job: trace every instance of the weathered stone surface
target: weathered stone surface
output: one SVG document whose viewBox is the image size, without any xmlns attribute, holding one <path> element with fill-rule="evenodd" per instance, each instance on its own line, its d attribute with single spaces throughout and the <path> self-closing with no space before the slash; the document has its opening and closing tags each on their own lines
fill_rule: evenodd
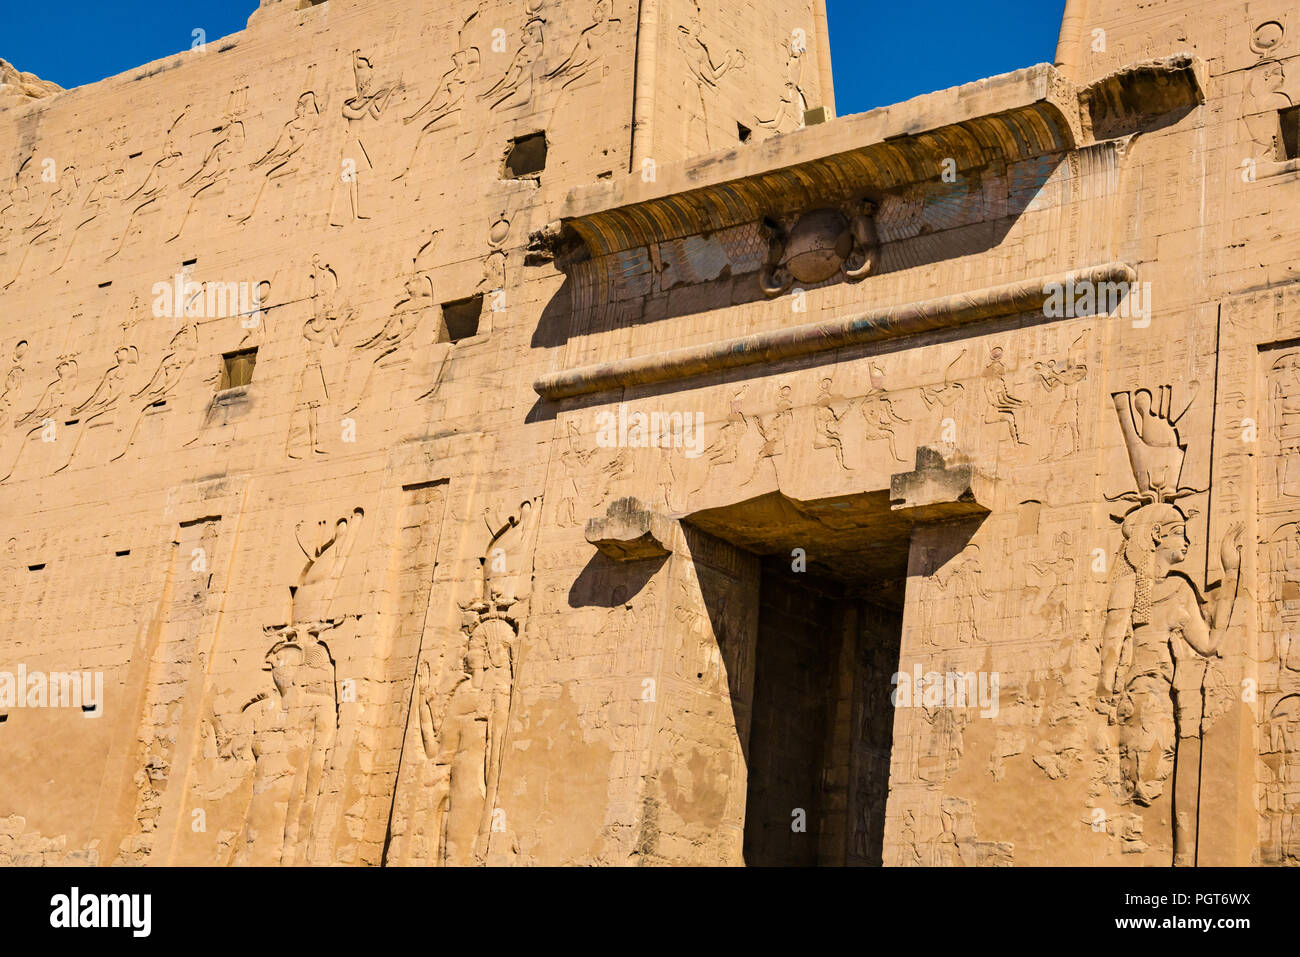
<svg viewBox="0 0 1300 957">
<path fill-rule="evenodd" d="M 32 73 L 20 71 L 4 60 L 0 58 L 0 109 L 18 105 L 34 100 L 50 96 L 63 90 L 57 84 L 42 80 Z"/>
<path fill-rule="evenodd" d="M 931 521 L 954 518 L 966 518 L 989 513 L 995 505 L 993 480 L 981 472 L 956 450 L 932 446 L 922 446 L 917 449 L 915 470 L 891 476 L 890 505 L 895 512 L 904 512 L 914 521 Z"/>
<path fill-rule="evenodd" d="M 671 521 L 648 508 L 633 497 L 612 502 L 605 516 L 589 520 L 586 527 L 586 539 L 614 561 L 633 561 L 650 558 L 662 558 L 671 553 L 673 530 Z"/>
</svg>

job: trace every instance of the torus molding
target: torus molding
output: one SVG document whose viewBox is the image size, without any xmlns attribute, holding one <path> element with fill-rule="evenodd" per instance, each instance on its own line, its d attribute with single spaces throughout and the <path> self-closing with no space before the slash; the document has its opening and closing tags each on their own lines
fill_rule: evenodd
<svg viewBox="0 0 1300 957">
<path fill-rule="evenodd" d="M 543 399 L 554 400 L 605 392 L 615 389 L 678 380 L 728 369 L 775 362 L 1007 316 L 1041 311 L 1052 286 L 1137 282 L 1137 271 L 1126 263 L 1111 262 L 1060 275 L 1044 276 L 967 293 L 912 303 L 809 324 L 554 373 L 535 381 L 534 389 Z"/>
</svg>

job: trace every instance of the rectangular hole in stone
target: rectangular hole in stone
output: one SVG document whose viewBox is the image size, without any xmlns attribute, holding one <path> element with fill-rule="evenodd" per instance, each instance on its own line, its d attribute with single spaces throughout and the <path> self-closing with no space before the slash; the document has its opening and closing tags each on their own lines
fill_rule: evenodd
<svg viewBox="0 0 1300 957">
<path fill-rule="evenodd" d="M 472 297 L 443 304 L 442 311 L 447 340 L 453 342 L 472 337 L 477 334 L 483 303 L 483 296 L 479 294 Z"/>
<path fill-rule="evenodd" d="M 223 368 L 219 387 L 221 391 L 247 386 L 251 383 L 256 362 L 257 349 L 253 348 L 223 355 Z"/>
<path fill-rule="evenodd" d="M 1300 158 L 1300 106 L 1279 111 L 1280 126 L 1281 128 L 1280 147 L 1282 153 L 1281 160 L 1292 160 Z"/>
<path fill-rule="evenodd" d="M 752 130 L 743 124 L 738 123 L 738 135 L 740 143 L 747 143 L 752 135 Z"/>
<path fill-rule="evenodd" d="M 37 564 L 29 565 L 28 570 L 32 572 L 40 571 L 46 569 L 46 563 L 39 563 Z"/>
<path fill-rule="evenodd" d="M 545 169 L 547 154 L 547 142 L 545 132 L 537 132 L 512 139 L 505 163 L 505 179 L 518 179 L 539 174 Z"/>
<path fill-rule="evenodd" d="M 130 555 L 130 549 L 124 549 L 115 551 L 115 557 L 124 557 Z"/>
<path fill-rule="evenodd" d="M 112 286 L 112 280 L 99 283 L 98 287 L 102 289 L 107 288 Z"/>
</svg>

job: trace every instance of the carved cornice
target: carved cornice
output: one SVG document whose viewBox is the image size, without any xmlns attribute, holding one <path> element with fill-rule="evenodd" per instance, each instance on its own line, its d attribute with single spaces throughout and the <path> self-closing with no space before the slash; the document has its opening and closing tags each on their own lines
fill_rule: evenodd
<svg viewBox="0 0 1300 957">
<path fill-rule="evenodd" d="M 628 177 L 573 189 L 564 199 L 558 225 L 580 237 L 591 256 L 604 256 L 654 243 L 713 232 L 775 215 L 796 215 L 821 205 L 836 205 L 879 195 L 918 182 L 940 178 L 949 159 L 959 171 L 981 168 L 997 157 L 1006 162 L 1073 150 L 1092 142 L 1095 116 L 1109 137 L 1138 129 L 1150 119 L 1203 101 L 1203 63 L 1182 55 L 1135 65 L 1082 92 L 1054 67 L 1045 64 L 990 78 L 682 163 L 654 168 L 653 179 L 636 170 Z M 1155 84 L 1161 95 L 1148 99 L 1140 94 Z"/>
</svg>

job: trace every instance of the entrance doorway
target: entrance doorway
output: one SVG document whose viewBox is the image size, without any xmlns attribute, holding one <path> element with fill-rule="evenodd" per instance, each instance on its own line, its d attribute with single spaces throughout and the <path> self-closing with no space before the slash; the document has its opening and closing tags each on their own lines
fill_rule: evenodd
<svg viewBox="0 0 1300 957">
<path fill-rule="evenodd" d="M 761 556 L 751 720 L 745 750 L 748 780 L 744 832 L 744 860 L 750 866 L 881 866 L 893 728 L 892 677 L 898 671 L 911 526 L 890 511 L 887 492 L 796 503 L 779 493 L 689 517 L 691 525 Z"/>
</svg>

